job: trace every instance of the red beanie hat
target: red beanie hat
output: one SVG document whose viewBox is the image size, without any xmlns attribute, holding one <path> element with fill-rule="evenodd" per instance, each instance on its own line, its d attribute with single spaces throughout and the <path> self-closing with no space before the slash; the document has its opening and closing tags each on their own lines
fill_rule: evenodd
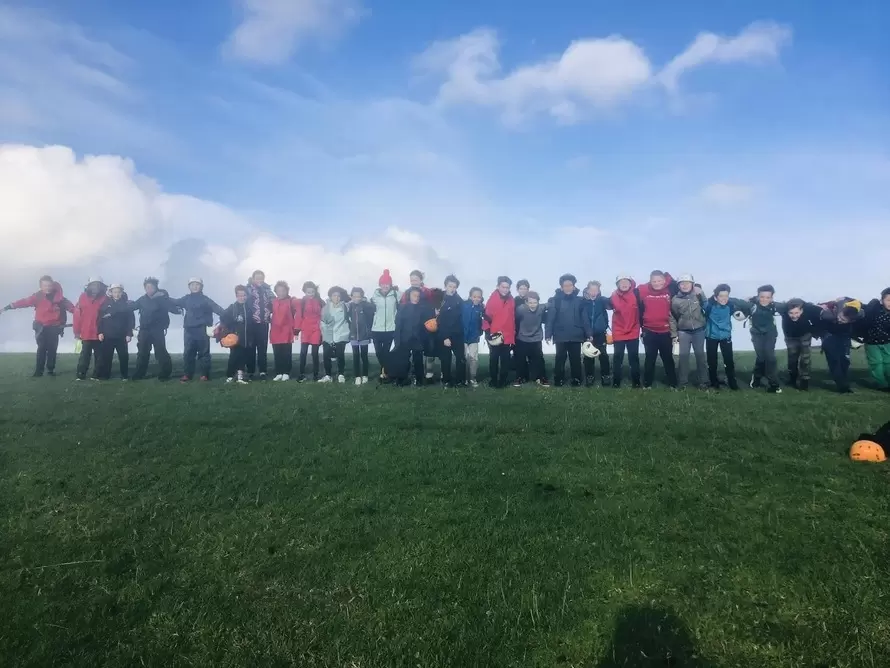
<svg viewBox="0 0 890 668">
<path fill-rule="evenodd" d="M 378 284 L 379 286 L 386 285 L 393 285 L 392 280 L 389 269 L 384 269 L 383 273 L 380 278 Z"/>
</svg>

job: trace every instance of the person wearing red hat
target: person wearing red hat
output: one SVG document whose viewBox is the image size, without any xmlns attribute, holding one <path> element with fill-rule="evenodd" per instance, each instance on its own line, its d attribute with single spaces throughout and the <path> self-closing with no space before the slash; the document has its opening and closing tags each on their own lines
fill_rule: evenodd
<svg viewBox="0 0 890 668">
<path fill-rule="evenodd" d="M 398 287 L 394 286 L 389 269 L 385 269 L 377 282 L 379 286 L 374 292 L 370 299 L 375 309 L 371 332 L 375 354 L 381 368 L 380 379 L 386 380 L 390 352 L 394 341 L 396 328 L 396 316 L 400 303 L 401 296 Z"/>
</svg>

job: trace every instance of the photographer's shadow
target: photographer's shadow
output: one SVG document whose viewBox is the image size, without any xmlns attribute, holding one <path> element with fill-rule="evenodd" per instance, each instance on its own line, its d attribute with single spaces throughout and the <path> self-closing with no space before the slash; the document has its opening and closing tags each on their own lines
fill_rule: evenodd
<svg viewBox="0 0 890 668">
<path fill-rule="evenodd" d="M 688 629 L 681 619 L 668 609 L 649 606 L 628 606 L 621 611 L 617 619 L 611 646 L 598 664 L 596 668 L 714 668 L 713 664 L 704 660 L 696 651 Z"/>
</svg>

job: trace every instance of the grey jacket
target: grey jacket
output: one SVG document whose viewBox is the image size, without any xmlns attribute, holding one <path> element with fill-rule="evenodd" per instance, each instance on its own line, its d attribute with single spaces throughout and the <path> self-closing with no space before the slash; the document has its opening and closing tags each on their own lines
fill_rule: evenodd
<svg viewBox="0 0 890 668">
<path fill-rule="evenodd" d="M 516 340 L 528 343 L 535 343 L 543 341 L 544 335 L 543 326 L 546 316 L 546 309 L 540 303 L 535 311 L 531 311 L 526 304 L 521 304 L 516 311 L 517 333 Z"/>
<path fill-rule="evenodd" d="M 679 331 L 695 331 L 706 328 L 707 317 L 704 311 L 704 297 L 693 292 L 687 293 L 679 292 L 671 298 L 670 321 L 670 329 L 672 338 L 676 338 Z"/>
<path fill-rule="evenodd" d="M 335 307 L 329 299 L 322 310 L 321 330 L 324 343 L 335 343 L 348 342 L 350 338 L 350 328 L 348 316 L 345 304 L 342 301 Z"/>
</svg>

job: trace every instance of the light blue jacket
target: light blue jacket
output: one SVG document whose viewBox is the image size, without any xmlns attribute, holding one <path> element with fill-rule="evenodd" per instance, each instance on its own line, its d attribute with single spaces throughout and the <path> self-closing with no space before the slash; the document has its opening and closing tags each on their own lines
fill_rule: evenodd
<svg viewBox="0 0 890 668">
<path fill-rule="evenodd" d="M 342 301 L 335 307 L 329 299 L 322 310 L 321 326 L 323 343 L 333 343 L 348 342 L 350 338 L 350 330 L 348 317 L 345 303 Z"/>
</svg>

